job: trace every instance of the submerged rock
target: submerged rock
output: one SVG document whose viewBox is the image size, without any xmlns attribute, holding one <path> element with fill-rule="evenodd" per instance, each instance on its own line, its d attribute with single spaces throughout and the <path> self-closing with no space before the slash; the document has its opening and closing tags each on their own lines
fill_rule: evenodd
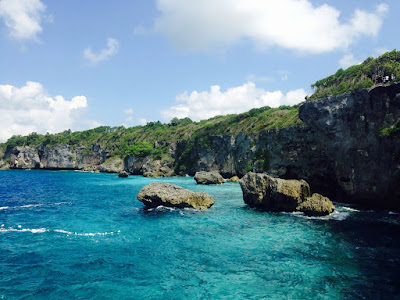
<svg viewBox="0 0 400 300">
<path fill-rule="evenodd" d="M 316 193 L 315 193 L 310 197 L 309 197 L 297 207 L 297 210 L 302 212 L 308 216 L 321 216 L 328 215 L 334 211 L 335 207 L 332 202 L 328 198 Z"/>
<path fill-rule="evenodd" d="M 127 178 L 129 176 L 128 172 L 125 171 L 121 171 L 118 173 L 118 177 L 125 178 Z"/>
<path fill-rule="evenodd" d="M 224 180 L 220 173 L 216 171 L 209 172 L 201 171 L 200 172 L 196 172 L 194 178 L 197 184 L 207 184 L 205 185 L 212 184 L 219 184 L 224 183 Z"/>
<path fill-rule="evenodd" d="M 268 175 L 250 172 L 243 177 L 240 181 L 241 186 L 245 203 L 252 207 L 264 209 L 272 211 L 295 211 L 298 205 L 311 195 L 310 192 L 310 188 L 307 182 L 303 180 L 286 180 L 272 177 Z"/>
<path fill-rule="evenodd" d="M 143 203 L 148 207 L 152 208 L 160 206 L 160 205 L 169 207 L 184 208 L 192 208 L 201 210 L 206 209 L 212 206 L 215 202 L 214 198 L 205 193 L 196 193 L 192 191 L 188 190 L 176 185 L 165 183 L 158 182 L 154 182 L 147 185 L 142 188 L 136 198 Z"/>
</svg>

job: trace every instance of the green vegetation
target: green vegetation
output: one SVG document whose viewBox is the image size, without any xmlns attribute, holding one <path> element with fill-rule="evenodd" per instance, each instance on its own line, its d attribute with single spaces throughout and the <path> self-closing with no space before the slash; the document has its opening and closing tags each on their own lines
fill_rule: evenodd
<svg viewBox="0 0 400 300">
<path fill-rule="evenodd" d="M 395 77 L 394 82 L 400 81 L 400 51 L 394 50 L 386 53 L 375 59 L 371 57 L 367 58 L 363 63 L 349 67 L 346 70 L 340 69 L 334 74 L 318 81 L 310 86 L 316 90 L 308 99 L 317 99 L 331 95 L 335 95 L 359 89 L 372 87 L 380 84 L 384 84 L 386 76 L 389 76 L 390 81 L 386 83 L 391 83 L 394 81 L 391 79 L 392 73 Z"/>
<path fill-rule="evenodd" d="M 142 157 L 150 155 L 154 158 L 160 158 L 165 156 L 168 150 L 168 146 L 155 146 L 154 141 L 169 141 L 186 140 L 193 147 L 194 140 L 205 147 L 212 147 L 212 142 L 208 137 L 212 135 L 235 135 L 239 133 L 254 135 L 263 130 L 304 124 L 298 117 L 298 107 L 283 106 L 278 108 L 263 107 L 251 110 L 245 113 L 220 116 L 198 122 L 194 122 L 188 118 L 180 119 L 174 118 L 168 125 L 160 122 L 150 122 L 144 126 L 136 126 L 131 128 L 102 126 L 90 130 L 75 132 L 68 130 L 55 134 L 44 134 L 32 133 L 27 136 L 13 136 L 4 144 L 0 146 L 4 149 L 11 149 L 17 146 L 39 146 L 53 147 L 64 144 L 72 146 L 73 148 L 84 147 L 81 152 L 86 155 L 91 154 L 93 145 L 97 144 L 110 152 L 112 156 L 124 157 L 131 154 Z M 179 166 L 180 170 L 190 165 Z M 190 151 L 181 154 L 188 156 Z"/>
<path fill-rule="evenodd" d="M 389 127 L 381 127 L 379 131 L 380 131 L 380 133 L 388 137 L 392 137 L 400 135 L 400 120 L 396 120 L 398 121 L 393 125 Z"/>
</svg>

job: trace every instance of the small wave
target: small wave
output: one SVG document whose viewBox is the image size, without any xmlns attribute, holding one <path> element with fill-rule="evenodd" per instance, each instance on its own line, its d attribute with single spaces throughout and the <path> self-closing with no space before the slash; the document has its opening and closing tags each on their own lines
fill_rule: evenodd
<svg viewBox="0 0 400 300">
<path fill-rule="evenodd" d="M 361 211 L 350 207 L 342 206 L 341 209 L 342 209 L 353 212 L 359 212 Z"/>
<path fill-rule="evenodd" d="M 388 214 L 391 215 L 400 215 L 400 213 L 391 211 L 389 211 Z"/>
<path fill-rule="evenodd" d="M 60 202 L 58 203 L 37 204 L 31 204 L 19 206 L 10 206 L 0 207 L 0 210 L 12 210 L 28 208 L 34 207 L 49 206 L 55 206 L 67 204 L 73 204 L 70 202 Z"/>
<path fill-rule="evenodd" d="M 335 211 L 328 215 L 324 216 L 308 216 L 306 215 L 302 212 L 284 212 L 281 214 L 287 214 L 302 218 L 308 219 L 321 220 L 331 220 L 342 221 L 349 217 L 350 215 L 350 213 L 349 212 L 345 212 L 336 210 Z"/>
<path fill-rule="evenodd" d="M 0 232 L 4 232 L 2 233 L 9 232 L 24 232 L 39 233 L 43 233 L 49 230 L 42 228 L 33 229 L 25 228 L 27 229 L 23 228 L 24 229 L 20 228 L 16 229 L 17 228 L 5 228 L 1 227 L 0 230 Z"/>
<path fill-rule="evenodd" d="M 177 208 L 169 207 L 168 207 L 160 205 L 161 206 L 159 206 L 155 208 L 150 208 L 146 210 L 150 212 L 155 211 L 164 211 L 166 210 L 171 211 L 175 211 L 176 209 Z"/>
<path fill-rule="evenodd" d="M 18 232 L 22 233 L 26 232 L 37 233 L 42 233 L 49 232 L 62 233 L 67 235 L 84 236 L 91 236 L 89 237 L 98 236 L 102 236 L 118 234 L 122 231 L 119 230 L 115 232 L 103 232 L 85 233 L 73 232 L 65 230 L 60 229 L 50 230 L 52 229 L 40 228 L 36 228 L 32 229 L 28 228 L 21 228 L 21 225 L 18 225 L 18 228 L 11 228 L 13 227 L 8 228 L 4 228 L 4 224 L 3 224 L 0 229 L 0 233 L 13 232 Z"/>
</svg>

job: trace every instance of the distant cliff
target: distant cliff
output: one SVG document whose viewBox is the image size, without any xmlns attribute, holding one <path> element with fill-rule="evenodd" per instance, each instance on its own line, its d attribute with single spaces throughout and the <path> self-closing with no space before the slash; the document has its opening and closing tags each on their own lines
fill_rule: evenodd
<svg viewBox="0 0 400 300">
<path fill-rule="evenodd" d="M 42 146 L 44 145 L 8 147 L 0 163 L 0 167 L 21 168 L 66 169 L 77 169 L 107 172 L 117 172 L 122 169 L 134 174 L 143 174 L 147 176 L 166 176 L 184 174 L 192 175 L 197 171 L 219 170 L 226 178 L 235 175 L 243 176 L 249 171 L 264 172 L 283 178 L 302 178 L 309 182 L 314 192 L 318 192 L 328 195 L 333 199 L 372 206 L 400 210 L 400 136 L 396 130 L 400 119 L 400 83 L 387 86 L 381 86 L 369 90 L 365 89 L 304 103 L 298 108 L 299 117 L 304 123 L 295 121 L 295 126 L 259 131 L 256 135 L 247 133 L 216 135 L 207 135 L 207 127 L 202 128 L 203 134 L 194 135 L 188 139 L 154 141 L 152 147 L 163 155 L 145 154 L 115 156 L 108 148 L 96 143 L 90 146 L 64 145 Z"/>
</svg>

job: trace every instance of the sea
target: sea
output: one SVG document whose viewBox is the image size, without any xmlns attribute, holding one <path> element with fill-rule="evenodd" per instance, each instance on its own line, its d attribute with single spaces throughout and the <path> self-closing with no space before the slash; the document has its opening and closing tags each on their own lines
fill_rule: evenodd
<svg viewBox="0 0 400 300">
<path fill-rule="evenodd" d="M 96 173 L 73 171 L 11 170 L 0 172 L 0 299 L 400 299 L 400 216 L 397 212 L 368 210 L 336 202 L 336 211 L 328 217 L 307 217 L 301 213 L 273 213 L 257 211 L 246 206 L 238 182 L 211 186 L 197 185 L 192 177 L 152 178 L 133 176 L 118 178 L 117 174 Z M 148 209 L 135 198 L 142 187 L 154 181 L 168 182 L 198 192 L 206 192 L 217 200 L 209 210 L 179 209 L 160 207 Z"/>
</svg>

